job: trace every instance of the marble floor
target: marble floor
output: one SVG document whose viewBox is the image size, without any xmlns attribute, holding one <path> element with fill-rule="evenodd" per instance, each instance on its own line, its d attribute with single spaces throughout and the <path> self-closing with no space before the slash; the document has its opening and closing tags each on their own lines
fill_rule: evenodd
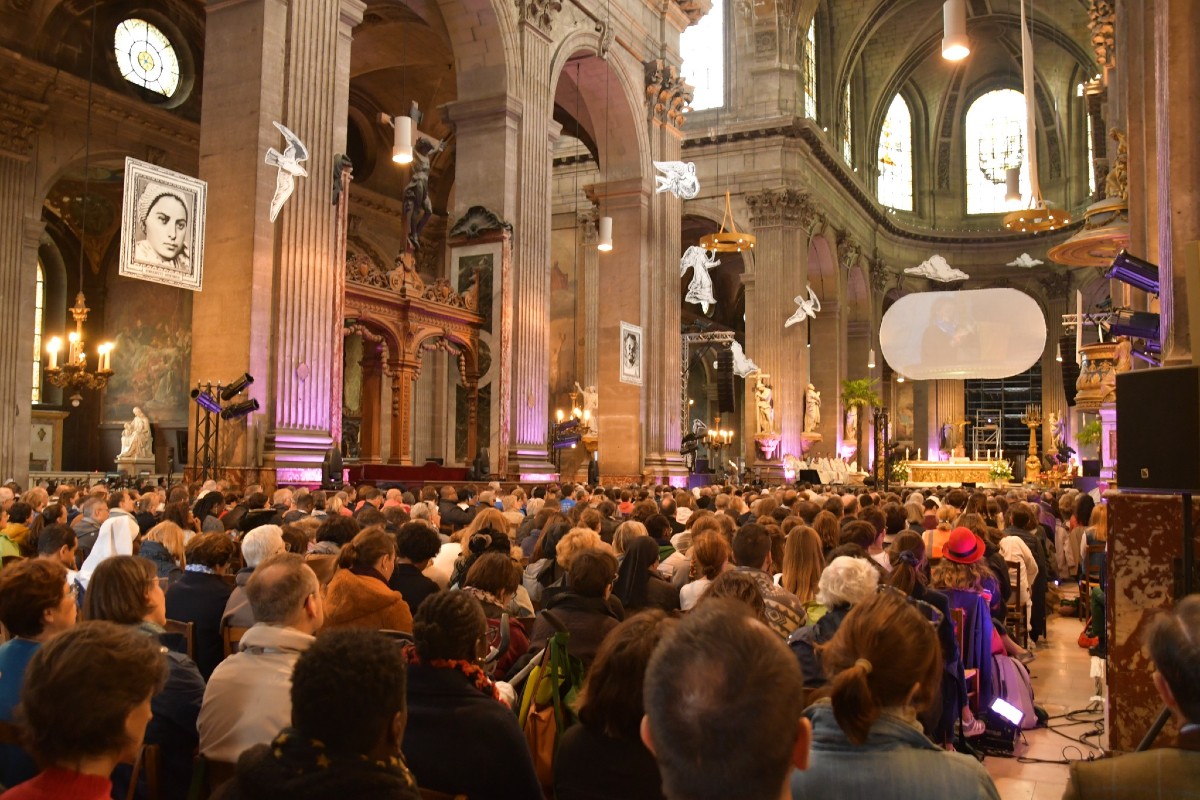
<svg viewBox="0 0 1200 800">
<path fill-rule="evenodd" d="M 1091 659 L 1087 652 L 1076 644 L 1082 623 L 1077 619 L 1054 615 L 1048 621 L 1048 633 L 1045 646 L 1034 648 L 1038 656 L 1029 666 L 1036 704 L 1045 709 L 1051 717 L 1088 708 L 1095 691 L 1095 682 L 1090 676 Z M 986 757 L 983 763 L 993 778 L 1003 800 L 1059 800 L 1065 790 L 1069 768 L 1066 764 L 1048 763 L 1023 763 L 1016 758 Z M 1094 744 L 1105 741 L 1092 736 L 1088 741 L 1094 746 L 1089 747 L 1067 738 L 1062 734 L 1077 738 L 1094 729 L 1094 724 L 1071 724 L 1067 719 L 1051 719 L 1051 726 L 1062 726 L 1058 730 L 1036 729 L 1025 732 L 1026 743 L 1018 748 L 1018 756 L 1053 761 L 1074 760 L 1101 753 Z M 1101 718 L 1098 713 L 1078 715 L 1089 720 Z"/>
</svg>

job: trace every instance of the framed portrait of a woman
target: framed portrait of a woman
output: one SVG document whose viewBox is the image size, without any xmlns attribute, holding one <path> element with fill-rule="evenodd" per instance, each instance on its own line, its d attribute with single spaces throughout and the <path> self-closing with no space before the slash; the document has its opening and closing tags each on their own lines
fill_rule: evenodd
<svg viewBox="0 0 1200 800">
<path fill-rule="evenodd" d="M 127 157 L 125 163 L 125 173 L 119 275 L 198 291 L 202 289 L 206 183 L 195 178 Z"/>
<path fill-rule="evenodd" d="M 619 361 L 620 365 L 619 382 L 642 386 L 642 328 L 623 321 L 620 324 L 620 350 Z"/>
</svg>

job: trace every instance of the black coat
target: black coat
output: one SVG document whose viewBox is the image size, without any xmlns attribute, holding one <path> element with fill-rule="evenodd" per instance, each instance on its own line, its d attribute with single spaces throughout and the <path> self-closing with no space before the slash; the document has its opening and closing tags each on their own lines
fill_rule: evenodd
<svg viewBox="0 0 1200 800">
<path fill-rule="evenodd" d="M 440 590 L 438 584 L 425 576 L 411 564 L 405 563 L 397 563 L 387 585 L 392 589 L 399 592 L 409 607 L 411 613 L 415 615 L 420 604 L 426 597 Z"/>
<path fill-rule="evenodd" d="M 168 578 L 168 586 L 174 585 L 184 573 L 179 567 L 173 556 L 169 553 L 163 545 L 157 542 L 147 541 L 141 544 L 137 555 L 154 563 L 159 578 Z"/>
<path fill-rule="evenodd" d="M 804 678 L 804 687 L 809 690 L 818 688 L 826 684 L 826 678 L 815 646 L 828 642 L 835 634 L 851 608 L 848 604 L 831 608 L 815 623 L 803 626 L 792 633 L 788 640 L 788 644 L 799 662 Z"/>
<path fill-rule="evenodd" d="M 582 724 L 578 724 L 569 728 L 562 737 L 554 764 L 554 787 L 556 800 L 660 800 L 664 797 L 659 769 L 655 759 L 638 738 L 611 738 Z"/>
<path fill-rule="evenodd" d="M 544 599 L 544 610 L 552 611 L 566 628 L 570 635 L 567 648 L 570 655 L 581 660 L 586 668 L 590 666 L 604 637 L 623 620 L 624 612 L 619 600 L 613 597 L 607 599 L 584 597 L 565 589 Z M 538 614 L 530 634 L 530 652 L 535 654 L 544 648 L 555 630 L 543 614 Z"/>
<path fill-rule="evenodd" d="M 462 672 L 411 664 L 407 676 L 408 719 L 401 750 L 419 786 L 449 794 L 465 794 L 473 800 L 540 800 L 543 796 L 526 740 L 514 713 L 500 701 L 483 694 Z"/>
<path fill-rule="evenodd" d="M 280 513 L 274 508 L 266 508 L 248 511 L 236 522 L 236 529 L 243 534 L 263 525 L 283 525 L 283 519 Z"/>
<path fill-rule="evenodd" d="M 194 623 L 195 663 L 206 680 L 224 657 L 224 648 L 221 631 L 221 621 L 233 588 L 222 576 L 198 572 L 186 572 L 166 592 L 166 615 L 171 620 Z"/>
<path fill-rule="evenodd" d="M 448 528 L 451 532 L 460 530 L 468 526 L 473 520 L 477 512 L 477 506 L 468 506 L 465 510 L 456 504 L 452 504 L 441 512 L 441 523 L 443 528 Z"/>
<path fill-rule="evenodd" d="M 325 769 L 312 769 L 307 765 L 294 763 L 284 754 L 280 757 L 273 756 L 271 745 L 260 744 L 244 752 L 238 759 L 235 778 L 227 783 L 213 795 L 214 800 L 348 800 L 352 798 L 371 798 L 375 800 L 420 800 L 419 792 L 399 773 L 368 761 L 346 758 L 335 759 Z"/>
</svg>

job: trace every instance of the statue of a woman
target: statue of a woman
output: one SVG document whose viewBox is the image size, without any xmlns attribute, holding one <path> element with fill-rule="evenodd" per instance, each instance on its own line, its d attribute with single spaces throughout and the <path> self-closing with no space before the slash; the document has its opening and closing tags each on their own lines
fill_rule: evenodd
<svg viewBox="0 0 1200 800">
<path fill-rule="evenodd" d="M 757 434 L 769 434 L 774 432 L 773 391 L 764 379 L 763 375 L 759 372 L 754 391 L 757 413 L 756 422 Z"/>
<path fill-rule="evenodd" d="M 805 410 L 803 431 L 806 433 L 816 433 L 820 424 L 820 415 L 821 399 L 820 392 L 816 390 L 813 384 L 809 383 L 806 390 L 805 397 Z"/>
<path fill-rule="evenodd" d="M 151 430 L 149 420 L 139 407 L 133 407 L 134 418 L 125 424 L 122 431 L 121 440 L 122 448 L 118 458 L 146 459 L 153 458 Z"/>
</svg>

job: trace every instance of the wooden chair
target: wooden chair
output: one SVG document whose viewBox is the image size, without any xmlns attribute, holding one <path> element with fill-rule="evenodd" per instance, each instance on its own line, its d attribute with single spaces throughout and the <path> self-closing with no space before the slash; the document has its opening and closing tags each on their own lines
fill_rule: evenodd
<svg viewBox="0 0 1200 800">
<path fill-rule="evenodd" d="M 1091 612 L 1091 590 L 1095 587 L 1103 588 L 1103 578 L 1102 557 L 1106 551 L 1106 542 L 1101 542 L 1093 544 L 1084 544 L 1083 549 L 1083 578 L 1080 584 L 1079 609 L 1081 619 L 1087 619 Z"/>
<path fill-rule="evenodd" d="M 979 670 L 975 668 L 964 668 L 964 677 L 967 688 L 967 694 L 968 704 L 974 712 L 978 711 L 979 693 Z M 958 647 L 960 654 L 965 652 L 964 647 L 964 621 L 965 617 L 963 608 L 953 607 L 950 611 Z"/>
<path fill-rule="evenodd" d="M 222 637 L 224 648 L 224 655 L 227 657 L 239 651 L 239 642 L 249 628 L 241 626 L 225 625 L 222 628 Z"/>
<path fill-rule="evenodd" d="M 193 778 L 189 800 L 208 800 L 216 791 L 220 787 L 236 775 L 236 763 L 212 760 L 202 755 L 197 755 L 193 764 Z"/>
<path fill-rule="evenodd" d="M 1027 604 L 1022 601 L 1020 588 L 1022 579 L 1023 563 L 1019 561 L 1006 561 L 1014 590 L 1006 606 L 1005 625 L 1013 639 L 1021 641 L 1023 647 L 1028 648 L 1029 627 L 1028 623 Z"/>
<path fill-rule="evenodd" d="M 419 788 L 420 795 L 425 800 L 468 800 L 467 795 L 461 794 L 456 795 L 425 788 Z"/>
<path fill-rule="evenodd" d="M 138 785 L 141 774 L 145 772 L 146 800 L 159 800 L 160 796 L 159 785 L 159 747 L 155 745 L 143 745 L 133 766 L 126 800 L 134 800 L 138 795 Z"/>
<path fill-rule="evenodd" d="M 167 619 L 164 629 L 167 634 L 181 637 L 186 647 L 186 655 L 190 658 L 194 658 L 194 623 Z"/>
</svg>

